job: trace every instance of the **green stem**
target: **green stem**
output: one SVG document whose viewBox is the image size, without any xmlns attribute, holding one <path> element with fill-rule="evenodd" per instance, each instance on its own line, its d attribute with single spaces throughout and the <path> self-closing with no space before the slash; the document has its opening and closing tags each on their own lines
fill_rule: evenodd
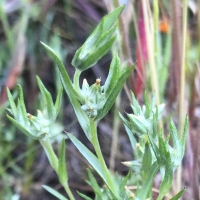
<svg viewBox="0 0 200 200">
<path fill-rule="evenodd" d="M 73 81 L 75 89 L 77 92 L 80 90 L 79 80 L 81 72 L 80 70 L 76 69 L 74 76 L 74 80 Z"/>
<path fill-rule="evenodd" d="M 116 100 L 115 105 L 113 121 L 113 130 L 111 147 L 110 160 L 109 167 L 110 165 L 110 169 L 113 173 L 115 166 L 115 158 L 118 152 L 118 139 L 119 135 L 120 123 L 121 122 L 119 116 L 118 111 L 120 107 L 121 98 L 120 94 L 119 94 Z"/>
<path fill-rule="evenodd" d="M 45 141 L 40 141 L 40 142 L 44 149 L 50 164 L 57 174 L 58 170 L 58 159 L 55 153 L 49 140 Z"/>
<path fill-rule="evenodd" d="M 97 135 L 97 125 L 95 121 L 93 120 L 95 119 L 90 119 L 90 125 L 92 137 L 92 143 L 94 147 L 96 153 L 102 167 L 105 174 L 105 175 L 109 175 L 107 174 L 111 175 L 109 173 L 103 157 L 99 143 Z"/>
<path fill-rule="evenodd" d="M 63 185 L 63 186 L 70 199 L 71 200 L 75 200 L 75 199 L 68 185 L 68 183 L 64 184 Z"/>
<path fill-rule="evenodd" d="M 92 137 L 92 143 L 94 147 L 96 153 L 99 160 L 99 162 L 101 166 L 107 181 L 108 186 L 112 191 L 116 191 L 116 188 L 115 188 L 113 183 L 112 176 L 109 171 L 105 163 L 105 161 L 102 154 L 98 139 L 97 134 L 97 125 L 95 121 L 93 120 L 95 119 L 90 119 L 90 129 Z M 116 195 L 118 194 L 113 194 Z"/>
<path fill-rule="evenodd" d="M 50 164 L 57 174 L 57 176 L 59 172 L 58 171 L 58 164 L 59 162 L 57 157 L 55 153 L 49 140 L 45 141 L 43 141 L 41 140 L 40 142 L 43 147 L 48 158 Z M 63 183 L 60 182 L 61 184 L 64 188 L 70 199 L 71 200 L 75 200 L 75 199 L 69 187 L 67 182 Z"/>
</svg>

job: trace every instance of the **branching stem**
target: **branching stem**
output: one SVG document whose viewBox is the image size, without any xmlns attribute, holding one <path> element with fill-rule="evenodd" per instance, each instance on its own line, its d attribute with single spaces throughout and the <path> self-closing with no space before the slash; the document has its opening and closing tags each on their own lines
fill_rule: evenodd
<svg viewBox="0 0 200 200">
<path fill-rule="evenodd" d="M 59 173 L 58 170 L 58 164 L 59 162 L 57 157 L 55 153 L 49 140 L 45 141 L 41 141 L 40 139 L 40 142 L 45 151 L 46 154 L 50 164 L 57 174 Z M 63 183 L 61 183 L 69 197 L 70 200 L 75 200 L 75 199 L 69 187 L 67 182 Z"/>
</svg>

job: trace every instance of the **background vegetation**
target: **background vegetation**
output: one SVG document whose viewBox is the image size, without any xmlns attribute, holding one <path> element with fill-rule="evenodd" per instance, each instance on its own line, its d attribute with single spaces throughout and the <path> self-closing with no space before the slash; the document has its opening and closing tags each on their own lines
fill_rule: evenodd
<svg viewBox="0 0 200 200">
<path fill-rule="evenodd" d="M 127 4 L 118 24 L 119 35 L 113 50 L 102 59 L 92 68 L 83 73 L 82 78 L 86 78 L 90 84 L 94 83 L 97 77 L 101 77 L 101 82 L 105 82 L 112 55 L 118 51 L 122 62 L 131 64 L 136 63 L 136 68 L 127 82 L 125 89 L 119 97 L 113 109 L 99 125 L 99 137 L 104 155 L 111 170 L 116 171 L 123 175 L 127 174 L 128 168 L 120 163 L 133 159 L 132 150 L 117 112 L 129 112 L 128 108 L 130 103 L 130 89 L 134 93 L 142 105 L 144 89 L 149 96 L 155 96 L 158 104 L 162 102 L 166 104 L 165 119 L 160 126 L 168 131 L 170 129 L 165 124 L 172 117 L 179 129 L 180 134 L 183 128 L 183 120 L 187 112 L 189 116 L 189 131 L 186 151 L 182 167 L 178 169 L 171 194 L 176 194 L 183 186 L 187 187 L 182 199 L 199 199 L 199 168 L 199 145 L 198 138 L 200 123 L 200 65 L 200 1 L 171 1 L 163 0 L 147 1 L 143 0 L 137 1 L 119 1 L 70 0 L 66 1 L 58 0 L 33 1 L 29 0 L 1 0 L 0 5 L 0 90 L 1 94 L 0 100 L 0 195 L 5 199 L 38 199 L 55 199 L 43 189 L 42 185 L 49 185 L 62 192 L 61 187 L 53 170 L 50 166 L 43 151 L 38 143 L 29 139 L 22 134 L 7 120 L 6 116 L 8 104 L 6 92 L 6 86 L 17 96 L 17 84 L 20 83 L 23 87 L 26 105 L 29 113 L 33 113 L 41 105 L 41 98 L 38 92 L 35 75 L 39 76 L 54 98 L 61 87 L 61 83 L 58 77 L 58 71 L 40 43 L 40 41 L 51 45 L 65 64 L 68 73 L 72 76 L 74 72 L 71 62 L 74 53 L 82 44 L 103 16 L 121 4 Z M 74 193 L 78 190 L 91 196 L 93 195 L 91 188 L 83 182 L 87 177 L 85 169 L 89 165 L 72 144 L 67 141 L 67 157 L 69 181 L 69 185 Z M 75 116 L 66 96 L 64 95 L 55 130 L 61 130 L 70 131 L 92 150 L 92 149 L 76 120 Z M 160 178 L 158 175 L 154 181 L 155 195 L 160 182 Z M 57 138 L 54 146 L 57 150 L 61 143 L 61 138 Z M 76 199 L 81 198 L 75 195 Z"/>
</svg>

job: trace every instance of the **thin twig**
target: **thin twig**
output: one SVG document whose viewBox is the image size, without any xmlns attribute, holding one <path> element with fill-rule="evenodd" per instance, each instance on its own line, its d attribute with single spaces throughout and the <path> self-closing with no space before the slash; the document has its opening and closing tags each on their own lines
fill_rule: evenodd
<svg viewBox="0 0 200 200">
<path fill-rule="evenodd" d="M 186 111 L 185 110 L 184 100 L 185 88 L 185 68 L 186 50 L 186 45 L 187 27 L 187 10 L 188 0 L 183 0 L 183 27 L 182 31 L 183 35 L 182 40 L 183 47 L 181 68 L 180 87 L 179 107 L 179 136 L 181 139 L 184 127 L 184 120 Z M 179 192 L 181 188 L 181 178 L 182 170 L 182 166 L 181 163 L 177 171 L 177 192 Z"/>
</svg>

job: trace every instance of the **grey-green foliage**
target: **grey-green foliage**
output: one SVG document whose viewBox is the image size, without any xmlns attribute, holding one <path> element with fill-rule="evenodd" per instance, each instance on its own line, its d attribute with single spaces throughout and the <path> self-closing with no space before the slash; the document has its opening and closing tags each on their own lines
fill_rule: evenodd
<svg viewBox="0 0 200 200">
<path fill-rule="evenodd" d="M 80 91 L 82 96 L 84 100 L 84 102 L 81 108 L 85 111 L 89 118 L 95 118 L 96 121 L 98 121 L 104 117 L 110 109 L 114 103 L 117 96 L 123 87 L 124 84 L 133 69 L 133 67 L 129 67 L 125 66 L 121 69 L 120 68 L 120 61 L 119 56 L 115 55 L 112 60 L 110 67 L 108 76 L 104 85 L 100 87 L 100 79 L 97 79 L 95 83 L 91 86 L 89 86 L 86 79 L 83 80 L 82 88 Z"/>
<path fill-rule="evenodd" d="M 98 157 L 92 153 L 71 134 L 68 135 L 71 140 L 89 162 L 104 181 L 108 187 L 106 194 L 114 199 L 121 199 L 121 196 L 125 195 L 115 181 L 114 178 L 103 163 L 105 162 L 99 157 L 101 153 L 99 149 L 97 140 L 95 128 L 99 120 L 105 116 L 111 108 L 114 103 L 116 98 L 133 69 L 133 66 L 129 67 L 128 66 L 120 67 L 120 61 L 116 53 L 111 63 L 108 77 L 104 85 L 100 85 L 100 79 L 97 79 L 95 83 L 90 87 L 85 79 L 81 90 L 79 84 L 79 80 L 81 72 L 87 69 L 96 63 L 101 57 L 107 53 L 116 38 L 115 34 L 116 28 L 116 20 L 124 8 L 123 6 L 116 9 L 111 13 L 102 19 L 99 25 L 89 37 L 85 43 L 76 53 L 72 62 L 76 70 L 74 77 L 74 82 L 72 82 L 64 66 L 59 57 L 54 50 L 45 44 L 42 43 L 50 56 L 57 66 L 59 71 L 60 78 L 64 88 L 72 105 L 78 120 L 86 135 L 98 152 Z M 9 91 L 8 92 L 9 99 L 11 106 L 11 113 L 14 117 L 7 116 L 22 132 L 34 139 L 38 139 L 44 148 L 50 163 L 58 175 L 60 183 L 65 186 L 67 179 L 67 173 L 65 173 L 66 168 L 65 163 L 64 144 L 62 143 L 59 160 L 53 150 L 51 145 L 48 140 L 52 135 L 51 131 L 52 125 L 57 116 L 61 101 L 61 90 L 59 93 L 55 105 L 53 102 L 51 96 L 38 77 L 37 80 L 44 102 L 44 110 L 38 112 L 38 116 L 27 114 L 24 103 L 22 90 L 20 86 L 20 99 L 17 107 Z"/>
<path fill-rule="evenodd" d="M 114 200 L 115 198 L 106 185 L 103 186 L 105 187 L 100 187 L 91 171 L 92 170 L 87 169 L 89 180 L 86 181 L 88 184 L 89 185 L 91 186 L 95 193 L 95 200 L 109 200 L 113 199 Z M 124 177 L 122 179 L 122 177 L 117 174 L 116 173 L 115 180 L 119 188 L 120 199 L 124 199 L 129 200 L 133 199 L 133 194 L 130 190 L 126 189 L 126 187 L 128 180 L 130 176 L 130 173 L 129 173 Z M 80 196 L 87 200 L 87 199 L 91 199 L 84 195 L 79 193 Z"/>
<path fill-rule="evenodd" d="M 114 56 L 111 63 L 108 77 L 104 85 L 101 86 L 95 83 L 91 86 L 84 83 L 82 89 L 77 89 L 76 84 L 79 88 L 79 79 L 77 84 L 76 82 L 72 83 L 66 70 L 63 64 L 54 50 L 50 47 L 43 43 L 42 43 L 45 48 L 49 54 L 56 64 L 60 72 L 61 81 L 71 103 L 73 107 L 78 120 L 82 128 L 89 140 L 91 140 L 91 135 L 89 127 L 89 119 L 94 117 L 97 122 L 104 117 L 108 112 L 111 108 L 114 103 L 117 96 L 122 89 L 128 77 L 133 70 L 134 66 L 124 66 L 122 69 L 120 66 L 120 61 L 117 55 Z M 117 18 L 120 14 L 124 8 L 124 6 L 118 8 L 101 20 L 99 27 L 104 27 L 95 29 L 93 33 L 89 37 L 85 44 L 77 51 L 75 55 L 72 64 L 76 67 L 76 72 L 80 73 L 88 68 L 88 66 L 94 65 L 111 47 L 112 43 L 108 45 L 107 41 L 111 36 L 112 40 L 116 37 L 112 36 L 116 27 L 115 25 Z M 93 50 L 97 52 L 100 57 L 92 54 Z M 106 29 L 112 26 L 114 27 L 111 32 Z M 105 45 L 106 49 L 104 48 L 96 48 L 101 45 Z M 104 36 L 99 38 L 96 36 L 100 34 Z M 88 101 L 88 95 L 92 94 L 92 95 Z M 98 53 L 101 50 L 101 54 Z"/>
<path fill-rule="evenodd" d="M 170 125 L 170 135 L 172 136 L 173 142 L 173 147 L 172 147 L 168 144 L 170 136 L 165 140 L 164 141 L 163 134 L 158 135 L 158 144 L 156 144 L 154 139 L 153 139 L 151 134 L 148 134 L 152 147 L 152 148 L 157 159 L 157 161 L 159 165 L 162 177 L 162 182 L 160 186 L 160 190 L 158 198 L 158 200 L 161 200 L 164 196 L 169 190 L 172 184 L 173 176 L 173 174 L 175 170 L 181 163 L 184 153 L 185 149 L 186 135 L 188 128 L 188 117 L 186 117 L 185 122 L 184 131 L 181 139 L 178 138 L 178 132 L 173 122 L 171 120 Z"/>
<path fill-rule="evenodd" d="M 138 179 L 138 183 L 142 187 L 136 191 L 136 200 L 142 200 L 151 197 L 151 191 L 153 179 L 159 169 L 162 176 L 162 182 L 160 186 L 158 200 L 161 200 L 166 194 L 169 190 L 172 184 L 173 176 L 175 170 L 181 163 L 184 154 L 185 148 L 186 135 L 188 127 L 188 117 L 186 117 L 184 130 L 183 135 L 181 139 L 179 139 L 177 130 L 172 120 L 170 122 L 170 134 L 165 141 L 162 131 L 159 134 L 158 127 L 159 120 L 161 117 L 164 106 L 162 105 L 156 107 L 154 99 L 151 104 L 145 96 L 145 104 L 142 108 L 132 93 L 132 106 L 133 114 L 127 114 L 129 120 L 125 119 L 120 113 L 120 115 L 123 121 L 129 137 L 131 142 L 135 157 L 135 161 L 124 162 L 125 165 L 130 167 L 131 169 L 140 174 L 140 178 Z M 172 136 L 173 146 L 170 146 L 169 143 L 170 135 Z M 183 192 L 182 190 L 177 196 L 178 198 Z"/>
<path fill-rule="evenodd" d="M 77 69 L 83 71 L 94 65 L 99 60 L 109 51 L 116 38 L 116 36 L 115 32 L 117 28 L 117 23 L 116 21 L 119 15 L 120 15 L 124 8 L 124 6 L 121 6 L 116 9 L 111 13 L 103 18 L 99 24 L 93 32 L 88 38 L 82 46 L 77 50 L 75 55 L 72 61 L 72 65 Z"/>
<path fill-rule="evenodd" d="M 170 199 L 171 200 L 178 200 L 180 197 L 181 199 L 181 197 L 185 190 L 185 188 L 184 188 L 179 192 L 175 195 L 175 196 Z"/>
<path fill-rule="evenodd" d="M 162 112 L 164 108 L 164 104 L 162 104 L 157 107 L 155 105 L 155 98 L 153 98 L 151 103 L 150 104 L 146 98 L 145 105 L 144 104 L 141 108 L 134 95 L 132 92 L 132 103 L 131 107 L 133 111 L 134 114 L 127 114 L 129 121 L 124 118 L 120 113 L 120 115 L 124 123 L 132 132 L 132 133 L 137 135 L 141 137 L 145 137 L 145 134 L 147 134 L 147 132 L 153 133 L 153 121 L 156 114 L 157 116 L 156 120 L 158 121 L 161 117 Z"/>
<path fill-rule="evenodd" d="M 89 86 L 85 78 L 81 89 L 79 85 L 79 80 L 81 72 L 86 70 L 97 62 L 102 56 L 106 54 L 111 47 L 115 39 L 116 21 L 125 6 L 116 9 L 111 13 L 102 19 L 100 23 L 83 45 L 77 51 L 73 59 L 72 63 L 76 69 L 73 83 L 71 80 L 64 66 L 56 52 L 50 47 L 42 43 L 50 56 L 57 66 L 63 87 L 66 92 L 80 124 L 84 132 L 94 147 L 96 154 L 92 153 L 89 149 L 76 138 L 72 134 L 68 134 L 68 137 L 90 164 L 106 184 L 105 188 L 101 188 L 98 184 L 91 171 L 88 170 L 89 184 L 94 189 L 95 195 L 95 200 L 102 200 L 120 199 L 128 200 L 132 199 L 139 200 L 144 200 L 152 197 L 152 184 L 156 174 L 160 170 L 162 177 L 158 199 L 161 200 L 169 190 L 172 183 L 174 171 L 181 162 L 184 154 L 186 137 L 188 122 L 188 118 L 186 118 L 183 136 L 179 139 L 176 127 L 172 121 L 170 123 L 170 132 L 173 142 L 173 146 L 169 145 L 170 136 L 165 140 L 162 132 L 158 131 L 158 124 L 164 108 L 164 104 L 155 107 L 155 98 L 150 103 L 146 95 L 144 96 L 145 104 L 142 108 L 132 93 L 132 114 L 127 114 L 128 120 L 120 114 L 131 143 L 135 160 L 123 163 L 135 172 L 131 175 L 128 173 L 126 177 L 122 178 L 117 175 L 113 176 L 106 167 L 100 148 L 97 135 L 97 124 L 110 110 L 123 86 L 134 67 L 125 66 L 121 69 L 120 64 L 120 60 L 117 54 L 113 57 L 106 82 L 101 85 L 99 77 L 93 85 Z M 60 183 L 66 188 L 68 188 L 68 175 L 66 170 L 65 149 L 65 143 L 63 139 L 60 152 L 58 159 L 48 139 L 57 135 L 53 125 L 58 114 L 61 102 L 62 89 L 58 92 L 58 96 L 55 103 L 54 103 L 50 94 L 37 76 L 37 80 L 43 99 L 44 105 L 44 109 L 34 116 L 27 113 L 25 105 L 21 86 L 19 86 L 19 95 L 18 104 L 16 105 L 10 92 L 8 89 L 8 97 L 11 107 L 10 112 L 13 117 L 8 116 L 9 120 L 23 132 L 33 139 L 38 139 L 44 148 L 51 165 L 57 173 Z M 134 195 L 126 186 L 131 176 L 134 176 L 135 182 L 139 186 Z M 56 191 L 46 186 L 43 187 L 58 198 L 67 199 Z M 184 190 L 182 190 L 171 199 L 177 200 L 182 194 Z M 78 193 L 83 199 L 90 200 L 85 194 Z M 71 192 L 67 189 L 68 196 L 73 199 Z"/>
<path fill-rule="evenodd" d="M 28 113 L 27 114 L 26 107 L 25 108 L 23 93 L 22 88 L 19 84 L 19 97 L 16 105 L 12 96 L 9 90 L 10 89 L 7 89 L 8 97 L 10 103 L 11 109 L 7 109 L 13 117 L 7 115 L 8 119 L 18 128 L 25 134 L 33 139 L 44 140 L 54 137 L 59 134 L 62 130 L 62 127 L 55 123 L 54 123 L 57 116 L 60 108 L 62 92 L 62 87 L 60 90 L 57 97 L 55 104 L 54 104 L 51 96 L 39 78 L 40 77 L 37 77 L 37 81 L 41 92 L 44 104 L 43 110 L 38 110 L 37 112 L 37 116 L 32 115 Z"/>
<path fill-rule="evenodd" d="M 44 185 L 43 184 L 43 188 L 46 190 L 58 199 L 61 200 L 68 200 L 68 199 L 58 192 L 52 188 L 48 186 Z"/>
<path fill-rule="evenodd" d="M 100 79 L 97 79 L 95 83 L 91 86 L 89 86 L 86 79 L 83 80 L 82 88 L 80 91 L 84 99 L 84 103 L 81 107 L 84 112 L 85 110 L 85 112 L 89 118 L 93 118 L 97 116 L 97 114 L 101 108 L 102 106 L 105 102 L 106 101 L 105 94 L 103 91 L 103 89 L 100 85 Z"/>
</svg>

